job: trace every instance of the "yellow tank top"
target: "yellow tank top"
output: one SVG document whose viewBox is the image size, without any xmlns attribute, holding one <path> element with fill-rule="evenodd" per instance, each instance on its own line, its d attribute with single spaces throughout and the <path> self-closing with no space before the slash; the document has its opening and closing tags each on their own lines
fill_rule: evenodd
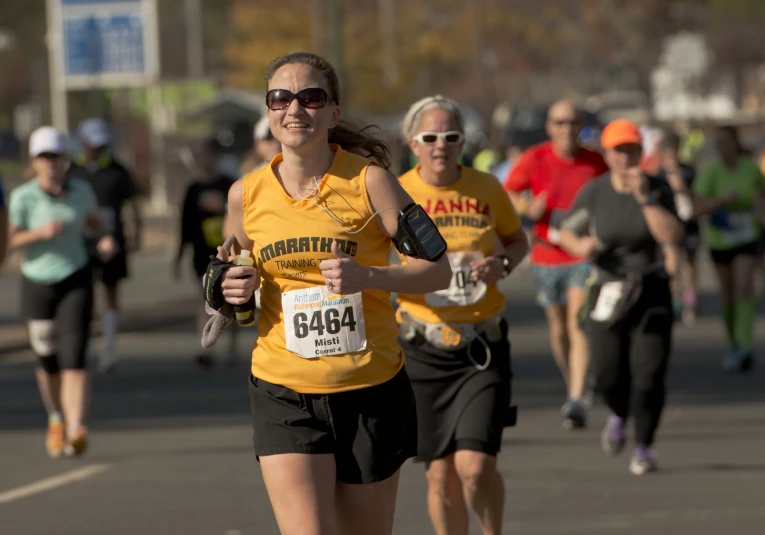
<svg viewBox="0 0 765 535">
<path fill-rule="evenodd" d="M 510 236 L 520 228 L 520 220 L 507 194 L 495 176 L 460 165 L 461 174 L 458 181 L 448 186 L 438 187 L 426 184 L 419 176 L 419 166 L 399 177 L 399 181 L 415 202 L 421 205 L 433 220 L 449 246 L 447 252 L 453 273 L 452 281 L 448 289 L 424 295 L 409 295 L 399 294 L 397 298 L 400 308 L 421 321 L 429 323 L 477 323 L 503 311 L 506 297 L 494 285 L 488 285 L 472 279 L 470 264 L 481 258 L 495 255 L 495 247 L 500 247 L 498 238 Z"/>
<path fill-rule="evenodd" d="M 334 258 L 330 248 L 334 239 L 339 247 L 363 266 L 388 266 L 391 241 L 372 220 L 359 234 L 347 234 L 317 203 L 323 205 L 348 231 L 358 230 L 373 214 L 368 198 L 365 182 L 366 171 L 373 162 L 332 145 L 335 155 L 330 168 L 319 183 L 319 194 L 315 199 L 301 200 L 289 197 L 273 172 L 282 159 L 281 153 L 268 165 L 246 176 L 243 182 L 243 229 L 254 244 L 253 256 L 262 275 L 261 308 L 258 325 L 258 338 L 252 352 L 252 374 L 260 379 L 285 386 L 301 393 L 330 393 L 364 388 L 382 383 L 393 377 L 404 366 L 403 354 L 396 341 L 398 328 L 388 292 L 370 290 L 347 296 L 339 296 L 329 292 L 319 267 L 321 260 Z"/>
</svg>

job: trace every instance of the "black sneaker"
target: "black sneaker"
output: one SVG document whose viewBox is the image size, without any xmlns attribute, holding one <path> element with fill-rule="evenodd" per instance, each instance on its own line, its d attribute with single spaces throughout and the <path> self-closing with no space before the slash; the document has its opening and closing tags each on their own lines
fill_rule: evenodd
<svg viewBox="0 0 765 535">
<path fill-rule="evenodd" d="M 195 361 L 197 365 L 206 370 L 212 369 L 214 362 L 211 356 L 202 352 L 195 357 Z"/>
<path fill-rule="evenodd" d="M 752 350 L 742 350 L 739 355 L 739 359 L 738 368 L 741 373 L 749 373 L 752 369 L 754 365 L 754 358 Z"/>
<path fill-rule="evenodd" d="M 568 400 L 562 409 L 562 414 L 563 418 L 562 423 L 564 429 L 569 430 L 582 429 L 586 427 L 586 422 L 587 416 L 585 408 L 577 401 Z"/>
</svg>

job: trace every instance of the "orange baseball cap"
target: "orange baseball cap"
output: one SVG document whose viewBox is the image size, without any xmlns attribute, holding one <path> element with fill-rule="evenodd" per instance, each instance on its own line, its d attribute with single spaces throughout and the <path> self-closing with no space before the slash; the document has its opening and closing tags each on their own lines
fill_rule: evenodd
<svg viewBox="0 0 765 535">
<path fill-rule="evenodd" d="M 639 127 L 636 123 L 627 119 L 616 119 L 609 123 L 604 129 L 601 136 L 601 144 L 606 149 L 612 149 L 617 146 L 625 144 L 642 144 L 642 138 Z"/>
</svg>

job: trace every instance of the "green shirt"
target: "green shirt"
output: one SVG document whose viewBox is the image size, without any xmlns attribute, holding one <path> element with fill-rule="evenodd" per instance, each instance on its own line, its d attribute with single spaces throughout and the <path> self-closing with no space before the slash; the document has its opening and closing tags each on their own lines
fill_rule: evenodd
<svg viewBox="0 0 765 535">
<path fill-rule="evenodd" d="M 693 183 L 693 192 L 699 198 L 716 198 L 732 191 L 738 193 L 738 198 L 707 218 L 706 239 L 710 250 L 727 250 L 759 241 L 761 228 L 756 210 L 756 201 L 759 195 L 765 193 L 765 179 L 754 161 L 747 156 L 740 156 L 735 170 L 728 169 L 721 159 L 717 159 L 704 169 Z"/>
<path fill-rule="evenodd" d="M 26 246 L 23 251 L 22 273 L 27 278 L 40 284 L 53 284 L 63 280 L 87 265 L 90 259 L 85 244 L 84 233 L 85 221 L 90 214 L 97 214 L 97 204 L 95 196 L 89 184 L 79 179 L 69 179 L 65 187 L 65 194 L 61 197 L 53 197 L 40 188 L 35 178 L 11 191 L 9 206 L 9 223 L 22 230 L 31 230 L 39 228 L 56 219 L 64 223 L 64 231 L 52 239 L 39 241 Z"/>
</svg>

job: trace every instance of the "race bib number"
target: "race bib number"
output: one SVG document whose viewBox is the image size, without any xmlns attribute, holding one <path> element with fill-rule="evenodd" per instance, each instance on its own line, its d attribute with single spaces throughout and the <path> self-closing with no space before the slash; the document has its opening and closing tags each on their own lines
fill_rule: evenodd
<svg viewBox="0 0 765 535">
<path fill-rule="evenodd" d="M 590 315 L 593 320 L 598 321 L 608 321 L 613 315 L 616 307 L 622 296 L 624 283 L 620 280 L 603 284 L 600 291 L 597 302 Z"/>
<path fill-rule="evenodd" d="M 719 228 L 720 234 L 724 242 L 729 245 L 737 245 L 749 243 L 756 240 L 756 234 L 754 222 L 751 213 L 740 212 L 736 213 L 731 213 L 727 214 L 727 226 Z"/>
<path fill-rule="evenodd" d="M 367 345 L 361 293 L 346 295 L 338 295 L 331 292 L 324 285 L 282 293 L 282 302 L 287 349 L 301 357 L 309 359 L 324 356 L 338 356 L 365 350 Z"/>
<path fill-rule="evenodd" d="M 450 286 L 446 289 L 426 294 L 425 299 L 427 305 L 436 308 L 452 306 L 465 306 L 474 304 L 480 301 L 485 297 L 487 289 L 485 282 L 474 279 L 471 274 L 472 270 L 471 264 L 484 258 L 483 252 L 478 251 L 470 252 L 449 252 L 447 255 L 453 272 Z"/>
<path fill-rule="evenodd" d="M 116 225 L 117 221 L 117 215 L 114 209 L 110 207 L 99 207 L 99 213 L 100 217 L 105 233 L 110 234 L 114 234 L 117 229 Z"/>
</svg>

